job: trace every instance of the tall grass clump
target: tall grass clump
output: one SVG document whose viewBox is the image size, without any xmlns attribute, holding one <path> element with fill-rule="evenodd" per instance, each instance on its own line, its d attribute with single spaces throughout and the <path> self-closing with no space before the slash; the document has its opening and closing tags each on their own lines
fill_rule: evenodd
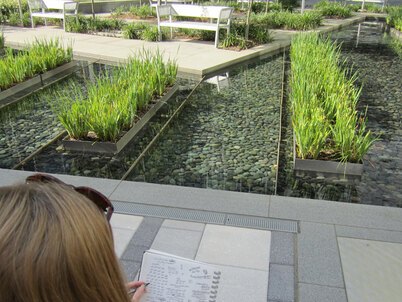
<svg viewBox="0 0 402 302">
<path fill-rule="evenodd" d="M 47 41 L 42 41 L 38 40 L 24 50 L 15 54 L 12 49 L 6 49 L 5 56 L 0 59 L 0 90 L 6 89 L 17 83 L 21 82 L 38 74 L 54 68 L 72 60 L 72 48 L 70 47 L 66 49 L 62 47 L 58 39 Z"/>
<path fill-rule="evenodd" d="M 3 49 L 5 44 L 5 39 L 4 34 L 1 30 L 0 32 L 0 50 L 1 50 Z"/>
<path fill-rule="evenodd" d="M 320 12 L 323 16 L 333 18 L 347 18 L 351 16 L 352 16 L 352 9 L 351 7 L 341 3 L 337 2 L 331 2 L 327 0 L 323 0 L 314 5 L 314 9 Z"/>
<path fill-rule="evenodd" d="M 402 31 L 402 6 L 391 6 L 393 7 L 388 7 L 387 10 L 388 16 L 387 14 L 386 20 L 387 24 L 396 29 L 400 31 Z"/>
<path fill-rule="evenodd" d="M 252 16 L 253 21 L 259 24 L 264 24 L 271 28 L 277 29 L 298 30 L 308 30 L 313 29 L 321 25 L 323 19 L 321 14 L 317 12 L 313 11 L 307 11 L 302 14 L 298 13 L 294 13 L 287 11 L 278 11 L 276 12 L 272 12 L 265 14 L 257 14 Z"/>
<path fill-rule="evenodd" d="M 162 95 L 168 87 L 174 84 L 177 73 L 177 65 L 173 62 L 164 63 L 159 52 L 154 55 L 144 50 L 137 58 L 130 58 L 127 64 L 104 75 L 96 78 L 95 82 L 88 82 L 86 95 L 80 88 L 74 86 L 70 91 L 61 96 L 61 100 L 56 110 L 58 110 L 58 117 L 72 139 L 91 139 L 116 142 L 120 137 L 122 132 L 129 129 L 134 124 L 139 112 L 146 110 L 147 105 L 154 99 Z M 70 95 L 73 90 L 73 96 Z"/>
<path fill-rule="evenodd" d="M 345 162 L 360 162 L 374 141 L 371 132 L 366 130 L 366 120 L 365 115 L 361 115 L 356 109 L 361 89 L 356 87 L 357 75 L 343 67 L 344 62 L 340 57 L 340 47 L 328 39 L 321 39 L 317 33 L 310 34 L 299 34 L 292 41 L 290 54 L 291 62 L 291 70 L 290 85 L 291 89 L 290 98 L 292 114 L 292 123 L 295 135 L 297 157 L 304 159 L 327 159 Z"/>
</svg>

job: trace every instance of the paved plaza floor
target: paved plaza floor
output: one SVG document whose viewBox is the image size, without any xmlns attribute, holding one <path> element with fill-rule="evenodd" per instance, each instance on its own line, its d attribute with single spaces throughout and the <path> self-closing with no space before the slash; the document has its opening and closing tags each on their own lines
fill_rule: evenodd
<svg viewBox="0 0 402 302">
<path fill-rule="evenodd" d="M 150 248 L 218 265 L 226 277 L 218 301 L 243 302 L 288 302 L 292 301 L 311 302 L 400 301 L 402 278 L 402 209 L 325 201 L 213 190 L 62 175 L 58 175 L 63 181 L 76 185 L 91 186 L 109 196 L 116 208 L 112 221 L 116 251 L 128 279 L 136 279 L 143 252 Z M 0 169 L 0 185 L 8 185 L 23 181 L 30 172 Z"/>
<path fill-rule="evenodd" d="M 139 269 L 143 252 L 150 248 L 219 265 L 224 273 L 226 280 L 218 298 L 222 302 L 292 302 L 363 302 L 377 301 L 396 302 L 401 301 L 402 267 L 402 209 L 275 196 L 241 193 L 104 179 L 59 175 L 62 180 L 75 185 L 91 186 L 109 196 L 116 208 L 112 221 L 116 251 L 128 279 L 135 279 Z M 4 27 L 7 45 L 15 47 L 22 46 L 36 38 L 61 37 L 64 43 L 73 43 L 75 56 L 117 62 L 122 61 L 141 48 L 161 50 L 166 56 L 177 60 L 180 72 L 198 77 L 253 57 L 263 57 L 289 45 L 292 32 L 275 31 L 276 38 L 273 43 L 240 52 L 217 49 L 210 43 L 174 41 L 154 43 L 88 35 L 66 33 L 59 29 L 47 28 L 27 29 Z M 8 185 L 23 181 L 30 172 L 0 169 L 0 185 Z M 361 20 L 361 15 L 346 21 L 328 20 L 320 30 L 327 31 Z"/>
</svg>

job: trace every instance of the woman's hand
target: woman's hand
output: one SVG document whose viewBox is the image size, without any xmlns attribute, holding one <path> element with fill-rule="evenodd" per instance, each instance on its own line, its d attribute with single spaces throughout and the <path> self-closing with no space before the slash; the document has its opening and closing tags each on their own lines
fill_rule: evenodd
<svg viewBox="0 0 402 302">
<path fill-rule="evenodd" d="M 134 294 L 131 299 L 131 302 L 140 302 L 141 298 L 145 292 L 145 287 L 146 289 L 145 282 L 141 281 L 133 281 L 126 284 L 128 290 L 136 289 L 135 293 Z"/>
</svg>

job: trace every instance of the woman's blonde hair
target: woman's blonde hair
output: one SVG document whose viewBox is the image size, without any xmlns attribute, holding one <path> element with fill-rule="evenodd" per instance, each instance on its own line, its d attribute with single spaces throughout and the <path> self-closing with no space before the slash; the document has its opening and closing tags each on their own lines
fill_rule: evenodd
<svg viewBox="0 0 402 302">
<path fill-rule="evenodd" d="M 25 302 L 29 301 L 70 302 L 86 301 L 113 302 L 129 301 L 119 263 L 115 255 L 111 230 L 103 214 L 89 199 L 67 187 L 55 184 L 32 183 L 0 188 L 0 301 Z"/>
</svg>

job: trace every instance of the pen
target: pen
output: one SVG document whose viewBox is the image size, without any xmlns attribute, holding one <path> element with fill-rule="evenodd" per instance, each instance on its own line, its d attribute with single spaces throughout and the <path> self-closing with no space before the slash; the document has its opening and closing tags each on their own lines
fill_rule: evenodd
<svg viewBox="0 0 402 302">
<path fill-rule="evenodd" d="M 137 288 L 133 288 L 129 290 L 128 294 L 131 295 L 135 293 L 138 288 L 137 286 Z M 146 287 L 151 283 L 144 283 L 144 286 Z"/>
</svg>

